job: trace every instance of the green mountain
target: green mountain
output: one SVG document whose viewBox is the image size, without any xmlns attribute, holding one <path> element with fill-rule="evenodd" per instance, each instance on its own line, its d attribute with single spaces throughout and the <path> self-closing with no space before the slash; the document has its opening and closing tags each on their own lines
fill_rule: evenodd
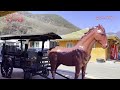
<svg viewBox="0 0 120 90">
<path fill-rule="evenodd" d="M 33 14 L 29 12 L 25 11 L 20 11 L 15 13 L 17 13 L 17 15 L 22 16 L 23 20 L 23 22 L 14 21 L 10 22 L 7 21 L 6 18 L 8 15 L 3 17 L 0 17 L 0 35 L 12 34 L 16 35 L 23 34 L 40 34 L 49 32 L 53 32 L 58 34 L 61 35 L 67 34 L 73 32 L 80 30 L 81 29 L 75 26 L 74 25 L 63 18 L 61 16 L 53 14 Z M 14 15 L 12 18 L 13 19 L 17 18 L 18 17 Z"/>
</svg>

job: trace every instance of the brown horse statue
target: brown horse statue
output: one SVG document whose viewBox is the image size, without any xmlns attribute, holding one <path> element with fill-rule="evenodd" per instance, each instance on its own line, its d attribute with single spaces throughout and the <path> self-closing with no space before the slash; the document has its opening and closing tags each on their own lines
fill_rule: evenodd
<svg viewBox="0 0 120 90">
<path fill-rule="evenodd" d="M 58 46 L 57 46 L 49 51 L 49 55 L 48 56 L 50 60 L 51 67 L 51 71 L 53 79 L 55 79 L 55 73 L 59 65 L 62 64 L 68 66 L 75 66 L 75 78 L 73 79 L 78 79 L 80 72 L 81 68 L 82 70 L 82 79 L 84 79 L 86 70 L 87 64 L 91 57 L 91 52 L 92 48 L 95 43 L 96 42 L 100 43 L 104 49 L 108 47 L 108 43 L 106 35 L 105 30 L 102 25 L 99 24 L 99 25 L 90 29 L 89 30 L 78 42 L 74 47 L 70 48 L 66 48 Z"/>
</svg>

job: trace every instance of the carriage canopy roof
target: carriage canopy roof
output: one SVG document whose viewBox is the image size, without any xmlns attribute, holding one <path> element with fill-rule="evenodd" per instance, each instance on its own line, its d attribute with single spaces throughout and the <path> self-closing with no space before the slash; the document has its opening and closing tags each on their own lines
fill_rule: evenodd
<svg viewBox="0 0 120 90">
<path fill-rule="evenodd" d="M 40 34 L 36 35 L 38 34 L 33 35 L 35 34 L 31 35 L 24 35 L 26 34 L 22 35 L 6 35 L 0 36 L 0 39 L 3 40 L 17 39 L 28 39 L 32 41 L 39 41 L 48 40 L 52 39 L 50 40 L 58 39 L 62 39 L 60 36 L 52 32 L 48 33 Z"/>
</svg>

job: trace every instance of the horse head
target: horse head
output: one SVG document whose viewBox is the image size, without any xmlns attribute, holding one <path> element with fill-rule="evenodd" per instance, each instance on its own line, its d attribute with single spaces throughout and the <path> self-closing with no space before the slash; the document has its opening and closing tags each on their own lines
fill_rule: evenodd
<svg viewBox="0 0 120 90">
<path fill-rule="evenodd" d="M 97 42 L 101 44 L 103 48 L 107 48 L 108 46 L 107 36 L 106 35 L 105 30 L 102 25 L 99 24 L 99 25 L 95 27 L 96 31 L 95 29 L 95 37 L 94 37 Z"/>
</svg>

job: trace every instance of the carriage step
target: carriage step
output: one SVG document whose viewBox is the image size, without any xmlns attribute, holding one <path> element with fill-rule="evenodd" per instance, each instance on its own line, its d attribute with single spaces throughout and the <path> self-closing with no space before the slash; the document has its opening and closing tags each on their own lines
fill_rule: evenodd
<svg viewBox="0 0 120 90">
<path fill-rule="evenodd" d="M 50 63 L 48 63 L 41 63 L 41 65 L 46 65 Z"/>
<path fill-rule="evenodd" d="M 51 65 L 47 65 L 46 67 L 51 67 Z"/>
</svg>

